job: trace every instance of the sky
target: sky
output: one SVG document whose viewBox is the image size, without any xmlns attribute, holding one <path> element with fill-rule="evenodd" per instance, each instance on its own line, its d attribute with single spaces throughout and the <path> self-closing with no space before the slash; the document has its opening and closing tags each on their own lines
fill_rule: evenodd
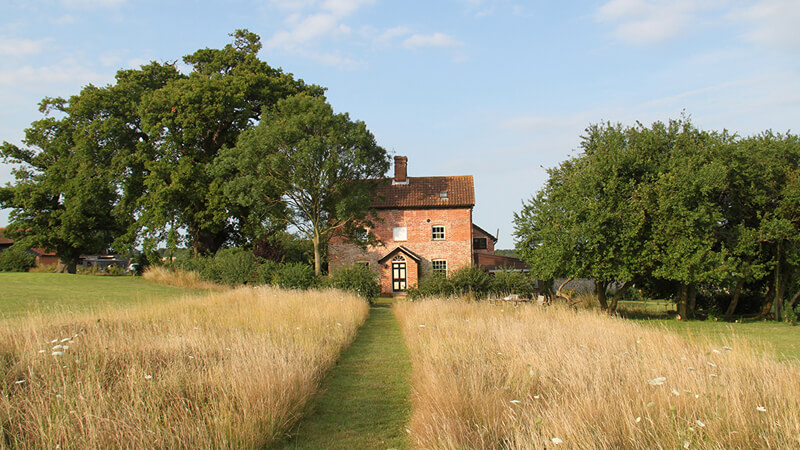
<svg viewBox="0 0 800 450">
<path fill-rule="evenodd" d="M 473 222 L 492 233 L 500 231 L 497 248 L 513 248 L 513 214 L 545 184 L 547 169 L 578 153 L 582 133 L 588 125 L 607 121 L 647 125 L 688 114 L 698 127 L 750 135 L 766 130 L 797 133 L 800 109 L 800 0 L 697 0 L 525 1 L 487 0 L 396 1 L 380 0 L 243 0 L 218 1 L 130 0 L 0 0 L 0 140 L 22 145 L 25 127 L 41 117 L 37 104 L 43 97 L 70 96 L 89 84 L 100 86 L 113 83 L 116 70 L 134 68 L 150 61 L 176 61 L 200 48 L 220 48 L 231 41 L 229 34 L 243 27 L 262 36 L 261 59 L 308 82 L 327 87 L 326 96 L 334 109 L 364 122 L 390 154 L 408 156 L 408 176 L 473 175 L 476 194 Z M 11 166 L 0 162 L 0 185 L 12 181 Z M 8 223 L 8 210 L 1 210 L 0 227 Z"/>
</svg>

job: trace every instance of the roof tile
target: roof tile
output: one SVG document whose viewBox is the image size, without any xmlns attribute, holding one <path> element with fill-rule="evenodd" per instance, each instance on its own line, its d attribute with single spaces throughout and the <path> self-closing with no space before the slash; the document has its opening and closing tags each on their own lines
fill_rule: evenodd
<svg viewBox="0 0 800 450">
<path fill-rule="evenodd" d="M 393 184 L 391 179 L 385 179 L 379 180 L 372 206 L 379 209 L 398 208 L 437 208 L 460 207 L 472 207 L 475 203 L 473 178 L 470 174 L 466 176 L 417 177 L 408 177 L 408 184 Z M 440 194 L 446 191 L 446 198 Z"/>
</svg>

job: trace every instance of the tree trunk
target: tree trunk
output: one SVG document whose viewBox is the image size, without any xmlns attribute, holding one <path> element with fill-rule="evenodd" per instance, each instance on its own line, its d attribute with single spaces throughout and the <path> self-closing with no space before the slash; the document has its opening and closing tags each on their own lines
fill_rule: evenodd
<svg viewBox="0 0 800 450">
<path fill-rule="evenodd" d="M 792 308 L 794 308 L 799 300 L 800 300 L 800 290 L 798 290 L 793 296 L 789 302 Z"/>
<path fill-rule="evenodd" d="M 680 286 L 680 290 L 678 294 L 677 303 L 677 311 L 679 320 L 688 320 L 687 307 L 688 285 L 681 283 Z"/>
<path fill-rule="evenodd" d="M 566 299 L 570 304 L 572 300 L 572 295 L 567 294 L 563 292 L 563 288 L 571 281 L 575 278 L 571 277 L 567 279 L 560 285 L 555 294 L 554 297 L 560 297 Z"/>
<path fill-rule="evenodd" d="M 697 294 L 696 284 L 690 284 L 687 291 L 687 311 L 689 319 L 695 319 L 696 300 Z"/>
<path fill-rule="evenodd" d="M 775 295 L 774 299 L 775 317 L 775 321 L 782 321 L 783 317 L 784 298 L 786 286 L 782 272 L 783 266 L 782 261 L 783 257 L 782 252 L 782 244 L 779 240 L 777 250 L 777 260 L 775 272 Z"/>
<path fill-rule="evenodd" d="M 321 265 L 320 242 L 320 238 L 319 234 L 315 229 L 315 234 L 312 239 L 313 248 L 314 252 L 314 269 L 316 277 L 321 275 Z"/>
<path fill-rule="evenodd" d="M 771 311 L 774 297 L 774 290 L 772 285 L 770 284 L 764 298 L 761 309 L 760 313 L 756 317 L 757 320 L 763 319 Z"/>
<path fill-rule="evenodd" d="M 619 300 L 623 297 L 625 293 L 630 287 L 632 283 L 630 282 L 625 282 L 621 288 L 615 293 L 610 302 L 609 307 L 609 313 L 614 313 L 617 308 Z"/>
<path fill-rule="evenodd" d="M 608 311 L 608 306 L 606 296 L 607 283 L 601 281 L 595 280 L 594 285 L 595 283 L 595 291 L 602 311 Z"/>
<path fill-rule="evenodd" d="M 736 309 L 743 287 L 744 283 L 744 279 L 740 279 L 737 283 L 734 293 L 734 295 L 725 313 L 725 319 L 728 321 L 732 320 L 732 317 Z"/>
<path fill-rule="evenodd" d="M 70 257 L 60 257 L 59 262 L 57 266 L 57 273 L 66 273 L 75 274 L 77 266 L 78 258 Z"/>
</svg>

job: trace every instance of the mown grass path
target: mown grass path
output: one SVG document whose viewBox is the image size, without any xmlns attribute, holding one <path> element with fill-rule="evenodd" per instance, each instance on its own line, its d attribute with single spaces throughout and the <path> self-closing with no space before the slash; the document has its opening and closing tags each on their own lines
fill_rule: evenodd
<svg viewBox="0 0 800 450">
<path fill-rule="evenodd" d="M 322 393 L 315 401 L 314 412 L 300 423 L 294 439 L 285 444 L 285 448 L 300 449 L 376 449 L 407 448 L 409 444 L 405 430 L 411 408 L 409 398 L 410 391 L 409 380 L 411 366 L 400 328 L 390 308 L 374 307 L 356 339 L 325 380 Z"/>
</svg>

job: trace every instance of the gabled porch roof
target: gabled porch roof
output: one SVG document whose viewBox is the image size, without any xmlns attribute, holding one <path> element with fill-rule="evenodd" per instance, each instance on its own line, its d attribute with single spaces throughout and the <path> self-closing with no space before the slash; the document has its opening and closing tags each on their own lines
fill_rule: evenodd
<svg viewBox="0 0 800 450">
<path fill-rule="evenodd" d="M 381 264 L 392 258 L 399 253 L 402 253 L 418 263 L 423 259 L 420 256 L 403 246 L 399 246 L 391 251 L 385 256 L 378 261 Z"/>
</svg>

